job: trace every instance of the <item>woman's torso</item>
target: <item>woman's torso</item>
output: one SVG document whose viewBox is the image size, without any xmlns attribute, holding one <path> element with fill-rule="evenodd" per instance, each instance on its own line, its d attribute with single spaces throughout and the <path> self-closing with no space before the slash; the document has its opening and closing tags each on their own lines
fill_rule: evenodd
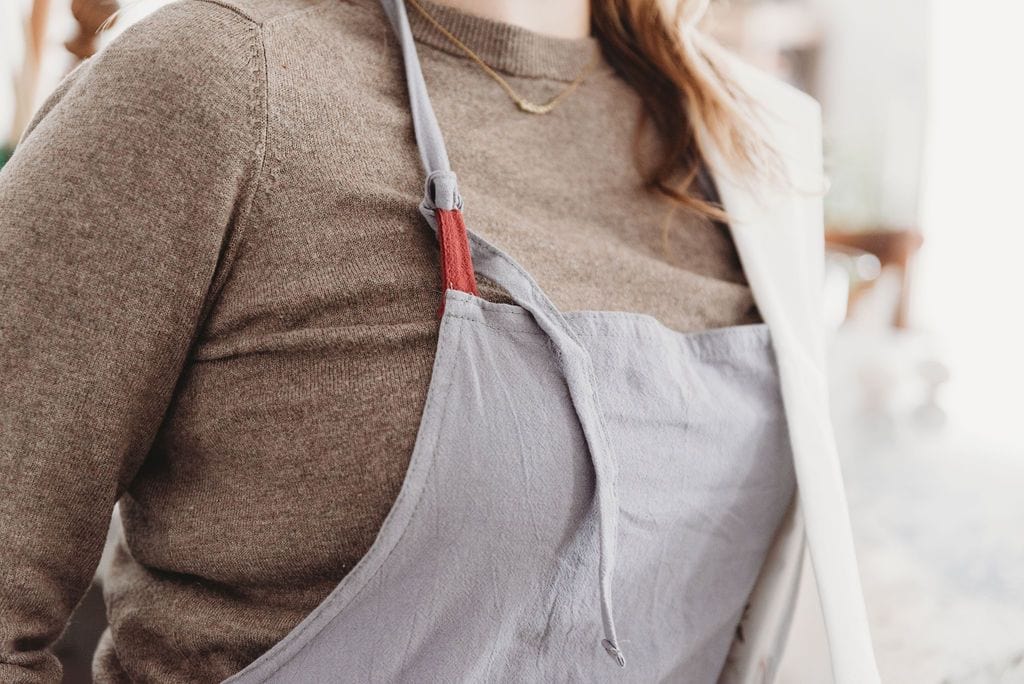
<svg viewBox="0 0 1024 684">
<path fill-rule="evenodd" d="M 267 151 L 260 184 L 227 278 L 215 297 L 156 443 L 121 504 L 128 546 L 119 550 L 107 585 L 112 631 L 98 657 L 98 673 L 109 678 L 215 679 L 235 672 L 282 637 L 328 594 L 369 548 L 401 485 L 417 433 L 437 342 L 438 263 L 436 242 L 416 211 L 422 180 L 396 47 L 376 0 L 298 4 L 262 22 L 267 78 Z M 603 63 L 587 83 L 547 117 L 522 114 L 474 63 L 449 51 L 439 35 L 413 17 L 428 85 L 457 170 L 470 226 L 520 260 L 562 310 L 615 310 L 650 314 L 679 332 L 757 322 L 759 318 L 726 229 L 676 211 L 664 237 L 661 228 L 670 204 L 642 188 L 631 157 L 639 97 Z M 526 94 L 541 98 L 570 82 L 589 57 L 594 43 L 546 38 L 428 5 L 440 19 Z M 484 282 L 483 297 L 506 302 L 501 290 Z"/>
</svg>

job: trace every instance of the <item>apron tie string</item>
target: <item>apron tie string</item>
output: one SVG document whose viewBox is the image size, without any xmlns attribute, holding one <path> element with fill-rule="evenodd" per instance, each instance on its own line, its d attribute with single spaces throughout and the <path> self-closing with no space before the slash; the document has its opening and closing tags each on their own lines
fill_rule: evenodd
<svg viewBox="0 0 1024 684">
<path fill-rule="evenodd" d="M 600 643 L 607 654 L 621 667 L 625 667 L 625 657 L 618 640 L 612 607 L 612 582 L 616 558 L 619 509 L 616 485 L 617 473 L 609 448 L 609 443 L 597 406 L 596 380 L 588 355 L 584 372 L 587 378 L 583 388 L 589 395 L 585 407 L 579 407 L 578 413 L 588 445 L 588 449 L 595 472 L 598 519 L 598 540 L 599 563 L 598 568 L 600 603 L 604 637 Z"/>
</svg>

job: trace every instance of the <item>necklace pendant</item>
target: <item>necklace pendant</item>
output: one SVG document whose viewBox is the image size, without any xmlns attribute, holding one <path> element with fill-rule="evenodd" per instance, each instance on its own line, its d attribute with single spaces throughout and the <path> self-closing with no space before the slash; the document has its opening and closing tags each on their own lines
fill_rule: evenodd
<svg viewBox="0 0 1024 684">
<path fill-rule="evenodd" d="M 593 58 L 576 79 L 561 92 L 547 102 L 542 104 L 530 102 L 521 97 L 504 78 L 482 60 L 478 55 L 455 36 L 415 0 L 407 0 L 420 14 L 454 45 L 460 49 L 472 60 L 482 68 L 485 73 L 495 80 L 513 101 L 521 111 L 533 114 L 547 114 L 555 108 L 561 100 L 578 88 L 598 63 L 601 55 L 600 50 L 596 51 Z"/>
<path fill-rule="evenodd" d="M 553 103 L 548 103 L 539 105 L 534 103 L 523 100 L 516 100 L 516 103 L 519 109 L 526 112 L 534 114 L 546 114 L 553 110 Z"/>
</svg>

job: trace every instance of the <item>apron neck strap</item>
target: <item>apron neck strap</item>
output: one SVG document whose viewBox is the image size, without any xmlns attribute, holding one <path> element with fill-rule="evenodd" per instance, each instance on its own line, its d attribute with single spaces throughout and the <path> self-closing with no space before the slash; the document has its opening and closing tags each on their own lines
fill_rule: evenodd
<svg viewBox="0 0 1024 684">
<path fill-rule="evenodd" d="M 404 0 L 381 0 L 385 12 L 389 18 L 400 44 L 416 141 L 426 175 L 424 196 L 418 209 L 437 234 L 441 253 L 441 293 L 453 289 L 479 295 L 466 228 L 461 213 L 463 204 L 458 189 L 455 173 L 451 170 L 445 143 L 429 97 L 405 7 Z M 444 294 L 437 315 L 442 318 L 444 311 Z"/>
<path fill-rule="evenodd" d="M 427 174 L 424 202 L 431 209 L 453 210 L 461 208 L 462 202 L 458 192 L 455 174 L 451 169 L 445 143 L 429 97 L 415 43 L 403 0 L 381 0 L 381 4 L 391 23 L 399 42 L 403 59 L 411 112 L 417 144 L 423 166 Z"/>
</svg>

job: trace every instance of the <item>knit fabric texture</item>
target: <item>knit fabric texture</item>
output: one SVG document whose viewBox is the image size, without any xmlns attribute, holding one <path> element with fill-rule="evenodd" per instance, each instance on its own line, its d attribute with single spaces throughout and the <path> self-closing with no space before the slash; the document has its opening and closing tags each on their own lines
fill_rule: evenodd
<svg viewBox="0 0 1024 684">
<path fill-rule="evenodd" d="M 417 210 L 423 187 L 397 43 L 376 0 L 181 0 L 152 13 L 70 74 L 40 110 L 0 176 L 0 682 L 57 682 L 61 668 L 49 649 L 93 578 L 116 501 L 125 524 L 104 587 L 110 623 L 93 662 L 97 681 L 214 682 L 235 673 L 280 639 L 322 600 L 370 547 L 402 484 L 418 428 L 437 342 L 440 283 L 437 242 Z M 520 112 L 496 83 L 417 14 L 410 12 L 427 82 L 459 177 L 467 225 L 517 258 L 563 310 L 620 310 L 650 314 L 674 330 L 691 331 L 760 321 L 727 229 L 680 209 L 642 186 L 632 155 L 641 99 L 604 59 L 582 87 L 545 117 Z M 554 38 L 419 0 L 527 98 L 544 101 L 573 80 L 598 48 L 596 38 Z M 502 290 L 481 278 L 481 297 L 508 302 Z"/>
</svg>

